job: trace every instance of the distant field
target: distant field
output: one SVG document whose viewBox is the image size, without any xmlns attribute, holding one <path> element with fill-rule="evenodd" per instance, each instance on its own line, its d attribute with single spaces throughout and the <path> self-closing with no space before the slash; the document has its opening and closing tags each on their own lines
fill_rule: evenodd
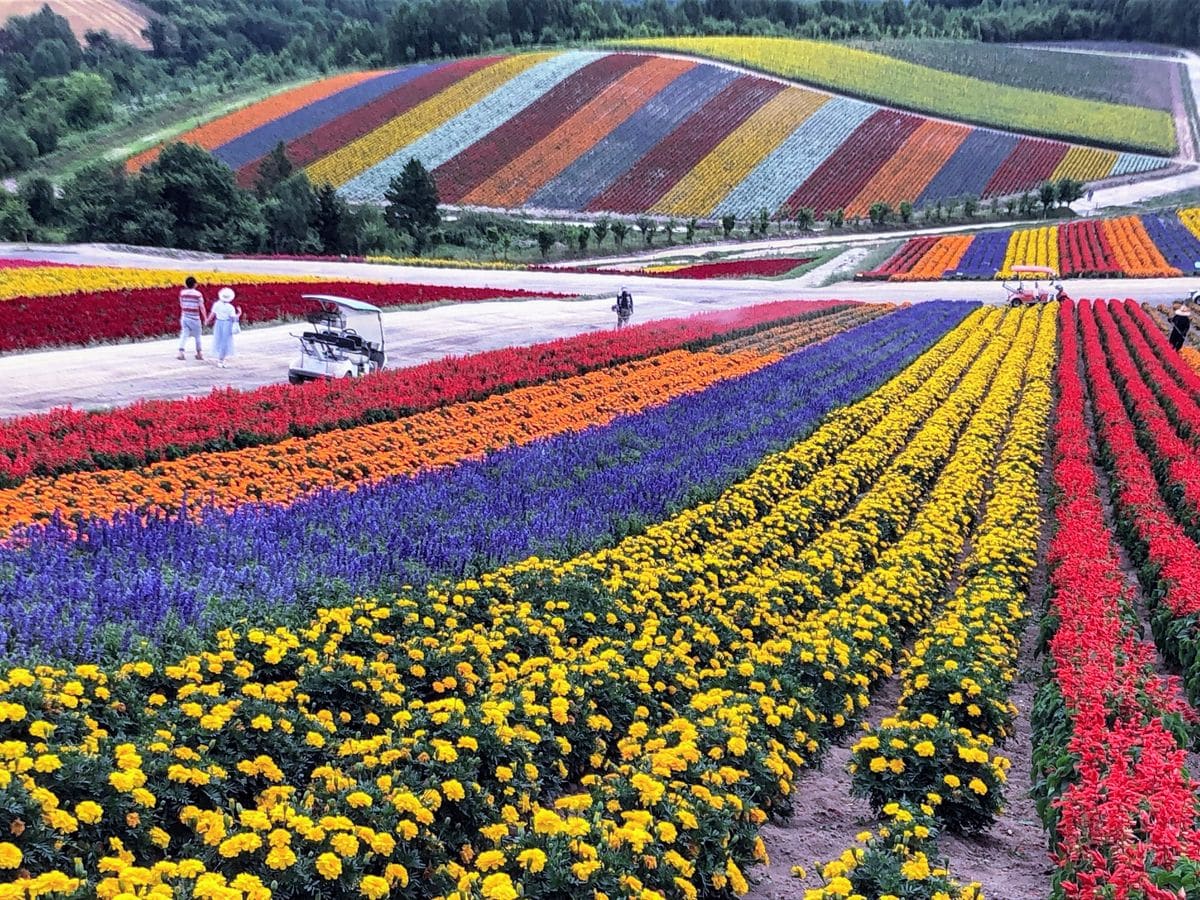
<svg viewBox="0 0 1200 900">
<path fill-rule="evenodd" d="M 86 30 L 107 30 L 111 35 L 141 49 L 149 49 L 149 44 L 140 33 L 147 24 L 148 18 L 129 4 L 116 0 L 0 0 L 0 23 L 15 15 L 29 15 L 48 5 L 57 13 L 68 19 L 78 39 L 82 44 Z"/>
<path fill-rule="evenodd" d="M 649 38 L 613 42 L 621 46 L 701 55 L 742 65 L 782 77 L 885 104 L 977 124 L 1116 147 L 1174 155 L 1177 147 L 1174 119 L 1165 111 L 1071 97 L 997 84 L 855 48 L 826 42 L 783 38 L 687 37 L 683 38 Z"/>
<path fill-rule="evenodd" d="M 1034 49 L 999 44 L 933 39 L 889 39 L 874 41 L 849 42 L 852 46 L 943 71 L 1026 89 L 1056 93 L 1079 98 L 1172 111 L 1172 72 L 1182 64 L 1164 58 L 1160 60 L 1119 58 L 1077 53 L 1055 52 L 1054 48 Z M 1141 52 L 1140 48 L 1131 45 L 1125 52 Z"/>
</svg>

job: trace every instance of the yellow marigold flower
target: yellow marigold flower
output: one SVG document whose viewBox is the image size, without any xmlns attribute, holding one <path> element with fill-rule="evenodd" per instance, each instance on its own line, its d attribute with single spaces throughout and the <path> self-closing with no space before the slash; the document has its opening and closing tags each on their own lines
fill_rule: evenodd
<svg viewBox="0 0 1200 900">
<path fill-rule="evenodd" d="M 541 849 L 535 848 L 528 848 L 517 855 L 517 862 L 527 871 L 534 873 L 538 873 L 544 870 L 547 860 L 546 854 Z"/>
<path fill-rule="evenodd" d="M 533 816 L 533 827 L 536 834 L 543 835 L 554 835 L 560 832 L 563 826 L 563 821 L 557 814 L 550 810 L 544 809 L 538 809 Z"/>
<path fill-rule="evenodd" d="M 981 796 L 986 795 L 988 791 L 987 785 L 980 778 L 972 778 L 968 785 L 970 790 Z"/>
<path fill-rule="evenodd" d="M 373 875 L 368 875 L 363 877 L 359 887 L 360 893 L 371 900 L 379 900 L 390 893 L 390 887 L 388 883 L 384 878 Z"/>
<path fill-rule="evenodd" d="M 342 864 L 340 858 L 332 852 L 326 852 L 317 857 L 316 864 L 316 868 L 319 874 L 324 878 L 328 880 L 333 880 L 338 878 L 342 872 Z"/>
<path fill-rule="evenodd" d="M 9 869 L 14 869 L 20 866 L 23 856 L 20 850 L 14 844 L 7 842 L 0 842 L 0 868 Z"/>
<path fill-rule="evenodd" d="M 76 805 L 74 811 L 75 815 L 78 819 L 86 824 L 95 824 L 101 820 L 103 813 L 102 807 L 98 804 L 92 801 L 83 801 Z"/>
<path fill-rule="evenodd" d="M 905 764 L 903 759 L 896 758 L 890 761 L 889 766 L 890 771 L 894 774 L 902 774 L 905 770 Z"/>
<path fill-rule="evenodd" d="M 348 795 L 346 799 L 349 805 L 356 809 L 368 807 L 372 806 L 373 802 L 373 798 L 368 794 L 362 791 L 355 791 Z"/>
<path fill-rule="evenodd" d="M 330 840 L 330 845 L 337 854 L 343 858 L 347 858 L 355 856 L 359 850 L 359 841 L 354 835 L 343 832 L 334 835 Z"/>
<path fill-rule="evenodd" d="M 391 863 L 385 869 L 384 876 L 391 885 L 397 885 L 403 888 L 408 886 L 409 880 L 409 875 L 407 869 L 402 865 L 398 863 Z"/>
<path fill-rule="evenodd" d="M 495 873 L 484 878 L 480 889 L 484 898 L 488 900 L 516 900 L 518 894 L 508 874 L 504 873 Z"/>
<path fill-rule="evenodd" d="M 869 765 L 870 771 L 877 774 L 885 772 L 888 768 L 888 760 L 884 757 L 876 756 L 871 759 Z"/>
<path fill-rule="evenodd" d="M 800 865 L 795 865 L 791 867 L 790 874 L 797 879 L 804 879 L 807 877 L 807 873 L 804 867 Z"/>
<path fill-rule="evenodd" d="M 953 774 L 948 774 L 943 777 L 944 782 L 950 789 L 956 789 L 961 786 L 961 779 L 957 776 Z"/>
<path fill-rule="evenodd" d="M 453 780 L 444 781 L 441 785 L 442 792 L 448 800 L 459 801 L 465 799 L 465 791 L 461 783 L 457 780 Z"/>
<path fill-rule="evenodd" d="M 916 744 L 914 747 L 915 752 L 920 756 L 926 758 L 934 756 L 936 752 L 935 745 L 930 741 L 923 741 Z"/>
<path fill-rule="evenodd" d="M 326 742 L 325 738 L 321 733 L 314 731 L 307 732 L 305 740 L 307 744 L 316 748 L 320 748 L 324 746 Z"/>
<path fill-rule="evenodd" d="M 506 857 L 502 851 L 496 850 L 488 850 L 479 854 L 476 860 L 476 866 L 480 872 L 484 872 L 499 868 L 504 865 Z"/>
<path fill-rule="evenodd" d="M 572 873 L 581 881 L 587 881 L 593 873 L 601 867 L 601 862 L 594 860 L 585 860 L 573 864 L 571 868 Z"/>
<path fill-rule="evenodd" d="M 931 873 L 927 858 L 924 854 L 918 852 L 910 859 L 901 865 L 901 873 L 906 880 L 915 881 L 922 881 L 928 879 Z"/>
</svg>

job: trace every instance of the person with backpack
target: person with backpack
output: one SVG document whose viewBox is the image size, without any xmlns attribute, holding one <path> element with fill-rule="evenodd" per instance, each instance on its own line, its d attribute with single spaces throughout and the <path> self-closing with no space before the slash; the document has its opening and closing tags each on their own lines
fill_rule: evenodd
<svg viewBox="0 0 1200 900">
<path fill-rule="evenodd" d="M 617 312 L 617 327 L 620 328 L 628 322 L 632 315 L 633 309 L 633 299 L 628 290 L 622 287 L 613 310 Z"/>
</svg>

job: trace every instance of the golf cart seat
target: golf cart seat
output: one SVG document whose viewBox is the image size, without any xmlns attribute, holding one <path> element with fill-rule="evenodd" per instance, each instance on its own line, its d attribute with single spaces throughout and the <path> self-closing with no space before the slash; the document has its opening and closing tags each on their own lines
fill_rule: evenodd
<svg viewBox="0 0 1200 900">
<path fill-rule="evenodd" d="M 352 335 L 310 332 L 303 332 L 302 340 L 309 341 L 338 351 L 359 353 L 364 352 L 364 343 L 361 337 L 357 335 Z"/>
</svg>

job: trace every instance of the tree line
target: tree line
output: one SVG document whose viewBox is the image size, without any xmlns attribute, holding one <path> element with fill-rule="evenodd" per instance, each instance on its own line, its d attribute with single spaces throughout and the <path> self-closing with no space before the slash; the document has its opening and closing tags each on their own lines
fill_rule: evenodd
<svg viewBox="0 0 1200 900">
<path fill-rule="evenodd" d="M 372 66 L 538 45 L 634 36 L 697 34 L 787 35 L 831 39 L 873 39 L 891 36 L 952 37 L 991 41 L 1096 39 L 1200 45 L 1200 4 L 1190 0 L 891 0 L 469 0 L 210 0 L 202 4 L 177 0 L 145 0 L 155 15 L 145 32 L 152 51 L 143 53 L 99 30 L 87 32 L 81 45 L 64 19 L 46 8 L 29 16 L 10 18 L 0 31 L 0 175 L 24 170 L 66 140 L 119 118 L 131 122 L 147 110 L 181 102 L 200 89 L 226 90 L 253 83 L 271 84 L 340 67 Z"/>
</svg>

